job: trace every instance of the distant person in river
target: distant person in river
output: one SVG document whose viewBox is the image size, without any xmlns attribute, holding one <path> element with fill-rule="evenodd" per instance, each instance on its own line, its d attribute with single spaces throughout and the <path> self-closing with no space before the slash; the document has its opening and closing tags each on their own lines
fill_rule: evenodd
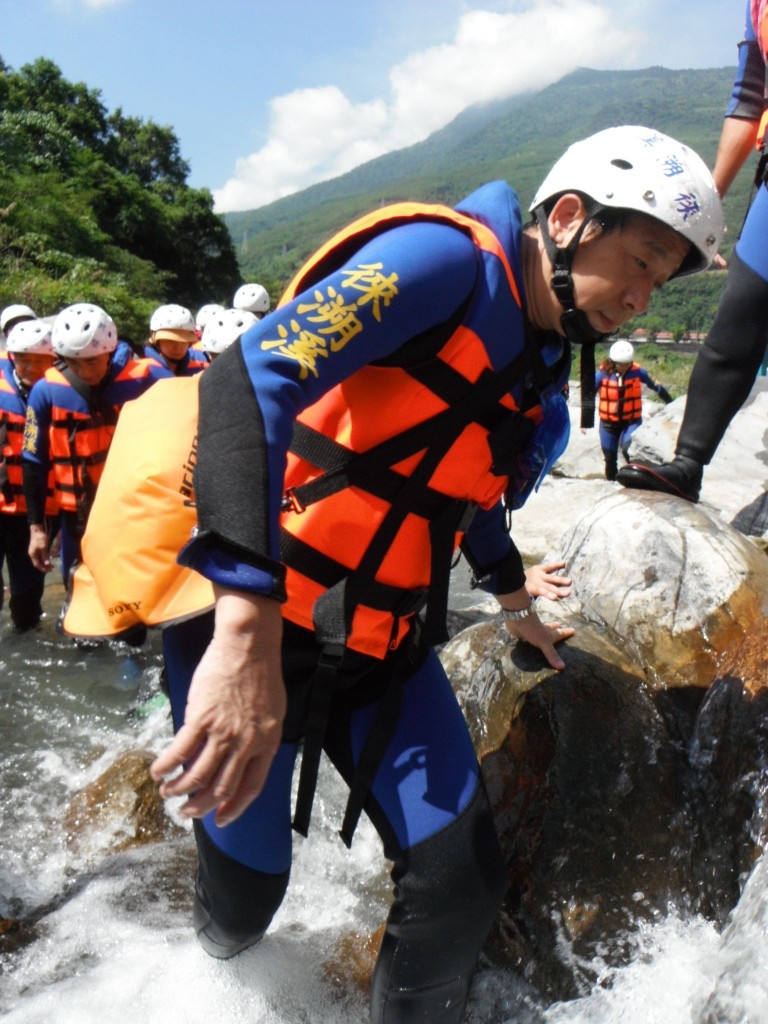
<svg viewBox="0 0 768 1024">
<path fill-rule="evenodd" d="M 61 572 L 66 585 L 73 562 L 80 559 L 80 543 L 122 404 L 142 393 L 157 380 L 172 374 L 150 359 L 138 359 L 127 342 L 119 341 L 114 320 L 101 308 L 89 303 L 77 303 L 58 313 L 51 332 L 52 347 L 61 362 L 49 369 L 31 390 L 28 401 L 22 455 L 23 485 L 30 527 L 29 557 L 42 574 L 52 569 L 45 519 L 46 497 L 49 473 L 53 469 L 55 503 L 61 514 Z"/>
<path fill-rule="evenodd" d="M 370 1013 L 373 1024 L 461 1022 L 474 967 L 509 880 L 470 732 L 434 646 L 445 640 L 450 564 L 459 545 L 480 587 L 495 595 L 509 635 L 530 643 L 554 671 L 566 666 L 556 647 L 573 629 L 541 620 L 505 516 L 524 502 L 564 450 L 571 423 L 562 391 L 571 368 L 571 344 L 595 345 L 645 309 L 653 292 L 672 278 L 706 268 L 720 246 L 723 213 L 708 169 L 691 149 L 653 129 L 627 126 L 607 130 L 570 147 L 536 192 L 527 226 L 517 196 L 505 182 L 491 182 L 452 207 L 407 203 L 379 208 L 342 230 L 301 268 L 277 307 L 222 353 L 201 378 L 195 489 L 198 529 L 178 560 L 212 581 L 216 609 L 163 629 L 164 656 L 176 737 L 151 767 L 165 797 L 185 797 L 179 813 L 193 819 L 199 859 L 192 919 L 200 942 L 212 957 L 231 957 L 262 939 L 287 891 L 292 861 L 291 812 L 293 767 L 301 756 L 293 829 L 306 836 L 322 750 L 350 788 L 340 834 L 349 845 L 361 812 L 374 824 L 392 868 L 394 895 L 373 976 Z"/>
<path fill-rule="evenodd" d="M 152 360 L 167 369 L 175 376 L 191 376 L 201 372 L 208 366 L 209 361 L 203 350 L 199 346 L 195 319 L 187 308 L 176 304 L 167 304 L 159 307 L 153 312 L 150 322 L 150 343 L 144 347 L 144 357 Z"/>
<path fill-rule="evenodd" d="M 28 553 L 30 538 L 22 475 L 22 449 L 28 399 L 32 387 L 53 365 L 55 359 L 51 341 L 51 325 L 42 320 L 17 318 L 9 331 L 7 341 L 7 355 L 0 357 L 0 571 L 4 562 L 8 571 L 10 597 L 8 604 L 11 619 L 17 631 L 22 632 L 34 627 L 41 619 L 44 576 L 35 567 Z M 57 525 L 57 509 L 49 477 L 44 506 L 46 534 L 51 537 Z M 0 593 L 0 606 L 4 600 Z"/>
<path fill-rule="evenodd" d="M 253 313 L 259 320 L 270 311 L 270 298 L 268 292 L 261 284 L 253 282 L 244 284 L 237 289 L 233 297 L 233 308 Z"/>
<path fill-rule="evenodd" d="M 615 341 L 595 376 L 595 390 L 598 397 L 599 434 L 605 464 L 605 478 L 610 481 L 616 480 L 618 468 L 618 453 L 620 449 L 628 462 L 631 438 L 642 422 L 642 390 L 643 384 L 658 394 L 666 404 L 673 400 L 663 385 L 655 383 L 647 371 L 634 361 L 634 347 L 628 340 Z"/>
<path fill-rule="evenodd" d="M 719 193 L 723 197 L 748 157 L 757 147 L 762 154 L 756 172 L 757 191 L 749 209 L 730 262 L 727 283 L 710 330 L 698 356 L 689 381 L 685 410 L 672 462 L 660 464 L 637 460 L 619 470 L 617 480 L 626 487 L 660 491 L 697 503 L 702 483 L 704 467 L 711 461 L 729 425 L 749 395 L 765 357 L 768 340 L 768 162 L 765 133 L 768 116 L 765 100 L 768 47 L 768 1 L 747 0 L 745 35 L 739 46 L 739 60 L 730 104 L 726 112 L 713 174 Z"/>
</svg>

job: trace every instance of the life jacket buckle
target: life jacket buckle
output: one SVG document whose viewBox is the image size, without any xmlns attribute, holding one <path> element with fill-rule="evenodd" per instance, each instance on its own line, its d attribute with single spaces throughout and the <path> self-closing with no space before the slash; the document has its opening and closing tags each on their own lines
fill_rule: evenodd
<svg viewBox="0 0 768 1024">
<path fill-rule="evenodd" d="M 295 488 L 288 488 L 285 493 L 281 501 L 281 511 L 286 512 L 291 511 L 297 514 L 301 514 L 305 511 L 306 507 L 297 497 Z"/>
</svg>

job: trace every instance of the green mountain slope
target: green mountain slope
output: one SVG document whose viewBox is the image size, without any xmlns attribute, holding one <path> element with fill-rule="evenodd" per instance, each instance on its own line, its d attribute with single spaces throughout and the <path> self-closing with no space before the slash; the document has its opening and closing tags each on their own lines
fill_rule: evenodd
<svg viewBox="0 0 768 1024">
<path fill-rule="evenodd" d="M 503 177 L 515 187 L 525 205 L 551 165 L 569 143 L 611 125 L 636 122 L 665 131 L 694 147 L 712 166 L 733 76 L 733 68 L 673 70 L 657 67 L 631 71 L 596 71 L 582 68 L 540 92 L 468 110 L 423 142 L 377 159 L 339 177 L 253 211 L 225 215 L 244 278 L 263 281 L 276 299 L 287 280 L 309 254 L 349 220 L 379 205 L 406 199 L 452 204 L 487 180 Z M 711 273 L 704 288 L 696 287 L 695 309 L 686 314 L 686 286 L 682 283 L 683 298 L 676 300 L 673 313 L 660 312 L 661 321 L 650 329 L 698 328 L 709 319 L 723 284 L 723 273 Z M 731 228 L 731 245 L 748 203 L 749 176 L 745 170 L 726 200 L 726 216 Z M 656 315 L 657 302 L 647 317 Z"/>
</svg>

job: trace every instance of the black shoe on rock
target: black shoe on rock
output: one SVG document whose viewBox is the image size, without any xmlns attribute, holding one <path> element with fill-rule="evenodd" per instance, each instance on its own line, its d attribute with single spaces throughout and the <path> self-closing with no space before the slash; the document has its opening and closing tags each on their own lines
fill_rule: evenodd
<svg viewBox="0 0 768 1024">
<path fill-rule="evenodd" d="M 636 460 L 618 470 L 617 481 L 626 488 L 648 490 L 664 493 L 682 498 L 692 503 L 698 503 L 703 471 L 701 466 L 689 459 L 676 458 L 670 463 L 657 464 Z"/>
</svg>

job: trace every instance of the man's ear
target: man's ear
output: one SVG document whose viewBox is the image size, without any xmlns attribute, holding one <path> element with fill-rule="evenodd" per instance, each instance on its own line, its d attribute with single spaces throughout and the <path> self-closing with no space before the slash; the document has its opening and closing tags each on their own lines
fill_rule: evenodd
<svg viewBox="0 0 768 1024">
<path fill-rule="evenodd" d="M 576 193 L 566 193 L 557 200 L 550 213 L 547 221 L 551 237 L 559 249 L 565 249 L 573 237 L 582 225 L 587 215 L 586 207 L 582 198 Z"/>
</svg>

